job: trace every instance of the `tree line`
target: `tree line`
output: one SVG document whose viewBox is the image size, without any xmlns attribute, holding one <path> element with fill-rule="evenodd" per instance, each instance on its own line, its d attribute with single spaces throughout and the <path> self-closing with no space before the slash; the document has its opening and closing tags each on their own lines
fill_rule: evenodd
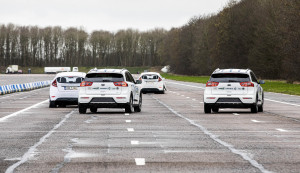
<svg viewBox="0 0 300 173">
<path fill-rule="evenodd" d="M 215 68 L 251 68 L 260 78 L 277 79 L 286 79 L 290 82 L 300 80 L 300 47 L 300 0 L 242 0 L 240 1 L 230 1 L 225 8 L 216 14 L 194 17 L 185 25 L 168 31 L 161 29 L 156 29 L 144 32 L 132 29 L 121 30 L 115 33 L 101 30 L 88 33 L 80 28 L 73 28 L 63 29 L 59 26 L 42 28 L 35 26 L 17 26 L 13 24 L 0 25 L 0 66 L 6 66 L 10 64 L 17 64 L 23 66 L 146 66 L 157 66 L 170 65 L 173 73 L 188 75 L 209 75 Z"/>
</svg>

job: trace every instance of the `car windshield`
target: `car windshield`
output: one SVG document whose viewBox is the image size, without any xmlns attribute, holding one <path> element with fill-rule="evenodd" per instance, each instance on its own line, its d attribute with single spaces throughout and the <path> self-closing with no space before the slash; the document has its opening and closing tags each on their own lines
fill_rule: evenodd
<svg viewBox="0 0 300 173">
<path fill-rule="evenodd" d="M 248 74 L 238 73 L 218 73 L 216 74 L 212 74 L 211 79 L 210 77 L 210 81 L 215 82 L 233 83 L 236 82 L 246 82 L 250 81 L 250 78 Z"/>
<path fill-rule="evenodd" d="M 84 80 L 86 81 L 93 82 L 119 82 L 124 81 L 123 75 L 118 73 L 90 73 L 88 74 L 87 74 Z"/>
<path fill-rule="evenodd" d="M 56 79 L 58 83 L 80 83 L 84 80 L 83 79 L 82 77 L 72 76 L 65 76 L 63 77 L 59 77 Z"/>
<path fill-rule="evenodd" d="M 158 79 L 158 75 L 152 74 L 146 74 L 142 76 L 142 79 Z"/>
</svg>

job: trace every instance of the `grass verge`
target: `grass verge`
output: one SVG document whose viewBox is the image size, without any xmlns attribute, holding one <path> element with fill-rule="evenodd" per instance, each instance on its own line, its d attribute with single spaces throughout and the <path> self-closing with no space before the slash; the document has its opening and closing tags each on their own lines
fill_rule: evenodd
<svg viewBox="0 0 300 173">
<path fill-rule="evenodd" d="M 264 91 L 269 92 L 281 93 L 293 95 L 299 95 L 300 97 L 300 84 L 289 84 L 285 82 L 287 81 L 281 81 L 265 80 L 266 84 L 263 84 L 262 86 L 264 90 Z M 209 76 L 186 76 L 171 74 L 163 73 L 161 74 L 164 78 L 168 79 L 180 81 L 191 82 L 201 83 L 205 84 L 209 79 Z"/>
</svg>

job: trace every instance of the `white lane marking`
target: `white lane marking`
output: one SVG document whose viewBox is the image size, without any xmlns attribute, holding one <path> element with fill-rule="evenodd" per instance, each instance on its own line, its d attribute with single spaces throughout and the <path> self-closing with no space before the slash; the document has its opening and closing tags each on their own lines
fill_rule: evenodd
<svg viewBox="0 0 300 173">
<path fill-rule="evenodd" d="M 183 96 L 184 98 L 184 95 L 180 95 Z"/>
<path fill-rule="evenodd" d="M 262 121 L 254 120 L 250 120 L 253 122 L 258 123 Z"/>
<path fill-rule="evenodd" d="M 205 102 L 198 102 L 202 104 Z"/>
<path fill-rule="evenodd" d="M 167 105 L 163 102 L 154 97 L 151 98 L 153 98 L 168 109 L 173 113 L 179 117 L 184 119 L 190 123 L 190 124 L 195 126 L 199 128 L 203 133 L 207 135 L 212 139 L 230 150 L 233 153 L 241 156 L 244 160 L 248 161 L 251 165 L 259 169 L 261 172 L 266 173 L 270 173 L 272 172 L 268 170 L 263 167 L 263 165 L 259 164 L 256 160 L 252 159 L 252 154 L 248 153 L 245 152 L 245 151 L 234 148 L 234 146 L 233 145 L 222 140 L 218 138 L 219 137 L 208 130 L 203 126 L 196 123 L 192 120 L 184 116 L 177 112 L 173 109 Z"/>
<path fill-rule="evenodd" d="M 41 102 L 26 108 L 19 111 L 11 114 L 4 117 L 0 118 L 0 122 L 5 122 L 7 119 L 17 116 L 22 113 L 28 110 L 36 107 L 44 103 L 50 101 L 48 100 L 48 99 Z"/>
<path fill-rule="evenodd" d="M 281 132 L 287 132 L 288 130 L 283 129 L 279 128 L 275 129 Z"/>
<path fill-rule="evenodd" d="M 131 123 L 131 120 L 125 120 L 126 123 Z"/>
<path fill-rule="evenodd" d="M 266 99 L 263 100 L 265 100 L 278 103 L 285 104 L 289 105 L 296 106 L 300 107 L 300 105 L 291 103 L 278 101 L 269 99 L 264 98 Z"/>
<path fill-rule="evenodd" d="M 145 158 L 135 158 L 136 165 L 145 165 Z"/>
<path fill-rule="evenodd" d="M 205 89 L 205 87 L 200 87 L 191 85 L 183 84 L 175 82 L 171 82 L 167 81 L 167 83 L 175 84 L 185 86 L 196 88 L 203 89 Z"/>
<path fill-rule="evenodd" d="M 129 116 L 130 114 L 129 113 L 125 113 L 125 116 Z"/>
<path fill-rule="evenodd" d="M 186 97 L 188 99 L 191 97 Z"/>
<path fill-rule="evenodd" d="M 139 145 L 139 141 L 131 141 L 131 145 Z"/>
<path fill-rule="evenodd" d="M 22 156 L 21 160 L 15 163 L 8 168 L 5 172 L 6 173 L 13 173 L 15 168 L 16 168 L 20 165 L 28 161 L 28 160 L 36 151 L 38 146 L 45 142 L 55 131 L 57 129 L 75 112 L 73 111 L 72 110 L 69 114 L 65 115 L 65 116 L 59 123 L 55 125 L 53 129 L 51 130 L 45 135 L 41 138 L 40 139 L 36 144 L 29 148 L 29 150 Z"/>
<path fill-rule="evenodd" d="M 196 99 L 192 99 L 194 101 L 198 101 Z"/>
<path fill-rule="evenodd" d="M 134 131 L 134 128 L 127 128 L 127 130 L 131 132 Z"/>
<path fill-rule="evenodd" d="M 232 114 L 238 116 L 236 115 L 240 115 L 241 114 L 235 113 Z"/>
</svg>

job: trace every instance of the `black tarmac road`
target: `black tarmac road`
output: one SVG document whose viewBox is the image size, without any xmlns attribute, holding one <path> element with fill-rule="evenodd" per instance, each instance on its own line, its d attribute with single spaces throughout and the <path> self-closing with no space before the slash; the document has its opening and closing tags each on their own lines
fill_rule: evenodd
<svg viewBox="0 0 300 173">
<path fill-rule="evenodd" d="M 205 86 L 200 84 L 167 80 L 167 94 L 144 94 L 142 112 L 138 113 L 126 114 L 123 109 L 100 109 L 94 114 L 89 111 L 85 114 L 79 114 L 77 106 L 71 106 L 48 109 L 49 87 L 31 91 L 0 96 L 0 172 L 31 172 L 50 172 L 54 173 L 61 172 L 174 172 L 265 172 L 300 172 L 300 97 L 271 93 L 265 93 L 265 105 L 263 113 L 254 114 L 250 113 L 250 109 L 224 109 L 219 113 L 203 114 L 203 90 Z M 44 79 L 48 80 L 49 76 L 45 75 Z M 16 81 L 24 79 L 20 77 Z"/>
</svg>

